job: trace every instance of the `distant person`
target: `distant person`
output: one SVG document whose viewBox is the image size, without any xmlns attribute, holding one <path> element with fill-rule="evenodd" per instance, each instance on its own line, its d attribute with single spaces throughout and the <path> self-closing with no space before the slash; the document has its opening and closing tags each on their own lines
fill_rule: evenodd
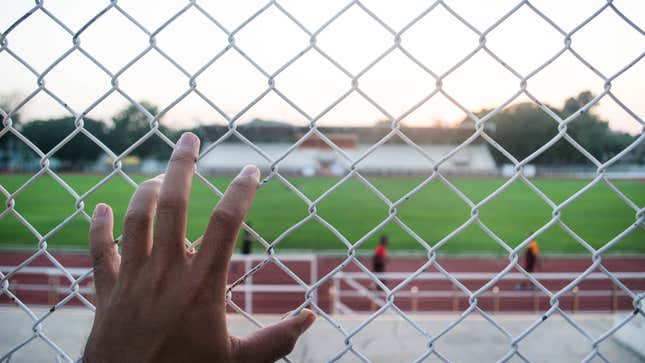
<svg viewBox="0 0 645 363">
<path fill-rule="evenodd" d="M 534 272 L 538 259 L 539 250 L 537 240 L 533 239 L 529 243 L 526 248 L 525 255 L 525 270 L 530 273 Z"/>
<path fill-rule="evenodd" d="M 526 247 L 525 254 L 525 264 L 524 269 L 529 273 L 533 273 L 535 269 L 538 259 L 539 250 L 537 240 L 533 239 L 529 243 Z M 528 282 L 524 283 L 526 284 L 522 284 L 522 288 L 525 287 L 530 288 L 533 286 Z M 528 237 L 532 234 L 528 234 L 527 237 Z"/>
<path fill-rule="evenodd" d="M 241 246 L 241 254 L 244 255 L 250 255 L 252 251 L 252 246 L 253 238 L 248 231 L 244 230 L 243 234 L 243 238 Z M 248 226 L 251 227 L 251 223 L 247 223 Z"/>
<path fill-rule="evenodd" d="M 380 238 L 379 244 L 375 247 L 373 257 L 373 271 L 376 273 L 380 273 L 385 272 L 385 266 L 387 262 L 387 250 L 388 238 L 386 235 L 382 235 Z"/>
<path fill-rule="evenodd" d="M 381 273 L 385 272 L 385 268 L 387 261 L 387 250 L 388 238 L 386 235 L 382 235 L 380 238 L 379 244 L 375 247 L 374 252 L 372 259 L 373 267 L 373 272 L 377 273 Z M 381 279 L 384 285 L 386 281 Z"/>
</svg>

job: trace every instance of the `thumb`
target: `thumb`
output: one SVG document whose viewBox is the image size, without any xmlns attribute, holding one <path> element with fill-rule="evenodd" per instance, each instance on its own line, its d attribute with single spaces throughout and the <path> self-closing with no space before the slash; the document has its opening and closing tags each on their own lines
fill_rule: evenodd
<svg viewBox="0 0 645 363">
<path fill-rule="evenodd" d="M 259 330 L 244 338 L 236 339 L 238 341 L 233 346 L 233 352 L 234 361 L 239 362 L 273 362 L 287 355 L 292 351 L 297 340 L 313 323 L 316 317 L 312 311 L 304 308 L 298 315 L 281 321 Z"/>
</svg>

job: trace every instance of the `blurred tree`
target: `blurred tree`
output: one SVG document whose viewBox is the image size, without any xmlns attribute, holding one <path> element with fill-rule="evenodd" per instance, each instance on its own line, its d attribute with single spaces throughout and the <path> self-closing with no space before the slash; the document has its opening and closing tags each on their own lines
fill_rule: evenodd
<svg viewBox="0 0 645 363">
<path fill-rule="evenodd" d="M 15 158 L 18 154 L 24 156 L 29 154 L 25 145 L 21 142 L 11 133 L 7 131 L 0 139 L 0 171 L 5 169 L 10 165 L 11 158 Z M 5 113 L 9 113 L 21 98 L 17 93 L 0 95 L 0 107 Z M 15 128 L 19 128 L 21 124 L 21 114 L 18 112 L 11 116 L 12 126 Z M 0 130 L 4 129 L 4 117 L 0 114 Z"/>
<path fill-rule="evenodd" d="M 8 94 L 4 95 L 0 95 L 0 107 L 5 113 L 9 113 L 15 106 L 21 98 L 19 94 Z M 13 127 L 18 127 L 21 122 L 20 112 L 16 112 L 18 113 L 13 114 L 11 118 Z M 0 115 L 0 121 L 4 121 L 3 117 Z"/>
<path fill-rule="evenodd" d="M 635 149 L 633 153 L 633 160 L 638 163 L 641 164 L 645 164 L 645 141 L 642 141 Z"/>
<path fill-rule="evenodd" d="M 518 160 L 522 160 L 530 155 L 541 146 L 547 142 L 557 134 L 557 123 L 536 106 L 528 103 L 522 103 L 511 107 L 507 109 L 490 119 L 487 123 L 494 125 L 491 134 L 496 141 Z M 508 159 L 491 146 L 495 158 L 498 163 L 509 163 Z"/>
<path fill-rule="evenodd" d="M 22 134 L 28 138 L 38 147 L 46 153 L 56 146 L 75 129 L 74 120 L 73 116 L 62 118 L 30 121 L 22 125 L 21 130 Z M 66 167 L 78 169 L 88 163 L 95 161 L 102 151 L 97 145 L 83 134 L 79 134 L 70 140 L 60 149 L 53 156 L 63 162 Z M 86 129 L 99 139 L 103 140 L 108 137 L 108 128 L 105 123 L 87 118 L 84 118 L 84 128 Z"/>
<path fill-rule="evenodd" d="M 518 160 L 526 158 L 558 134 L 558 122 L 533 103 L 521 103 L 510 107 L 502 111 L 486 122 L 490 127 L 490 133 L 495 140 Z M 633 141 L 634 137 L 628 134 L 611 130 L 607 122 L 601 119 L 591 111 L 595 105 L 567 124 L 567 133 L 593 156 L 601 161 L 607 160 L 626 147 Z M 533 162 L 540 164 L 577 164 L 588 163 L 587 158 L 566 140 L 561 139 L 537 157 Z M 591 92 L 585 91 L 574 97 L 567 99 L 562 110 L 548 106 L 556 114 L 563 119 L 576 112 L 593 100 L 594 96 Z M 489 146 L 497 163 L 509 163 L 508 159 L 493 147 Z M 475 114 L 481 118 L 491 110 L 481 110 Z M 462 124 L 472 126 L 472 121 L 465 119 Z"/>
<path fill-rule="evenodd" d="M 112 118 L 113 124 L 106 143 L 115 153 L 120 154 L 146 134 L 150 129 L 149 120 L 146 115 L 133 105 L 129 105 Z M 171 150 L 165 142 L 156 135 L 153 135 L 132 151 L 131 155 L 135 155 L 141 157 L 151 157 L 168 158 Z M 158 107 L 144 101 L 139 103 L 153 116 L 159 112 Z M 167 136 L 172 139 L 175 134 L 166 127 L 159 124 L 159 130 Z"/>
<path fill-rule="evenodd" d="M 567 131 L 575 140 L 595 157 L 602 161 L 609 159 L 626 147 L 632 142 L 634 138 L 628 134 L 611 130 L 608 123 L 590 111 L 598 105 L 596 104 L 587 111 L 581 114 L 567 126 Z M 559 114 L 563 119 L 578 111 L 594 99 L 594 95 L 590 91 L 585 91 L 574 97 L 567 99 L 563 108 Z M 586 160 L 582 154 L 578 152 L 571 155 L 572 161 L 578 162 L 582 162 Z"/>
</svg>

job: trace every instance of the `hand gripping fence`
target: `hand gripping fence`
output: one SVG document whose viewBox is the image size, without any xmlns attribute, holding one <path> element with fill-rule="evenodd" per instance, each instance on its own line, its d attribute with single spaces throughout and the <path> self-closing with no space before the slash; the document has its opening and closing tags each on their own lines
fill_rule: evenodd
<svg viewBox="0 0 645 363">
<path fill-rule="evenodd" d="M 10 298 L 31 319 L 33 335 L 6 352 L 0 352 L 0 361 L 9 362 L 14 353 L 39 339 L 47 344 L 58 361 L 80 361 L 82 357 L 72 357 L 43 332 L 44 323 L 55 311 L 73 299 L 78 299 L 93 312 L 94 306 L 83 294 L 79 284 L 92 276 L 92 271 L 78 275 L 73 274 L 48 251 L 47 240 L 78 216 L 91 221 L 84 200 L 115 176 L 120 176 L 134 188 L 138 185 L 123 169 L 123 159 L 149 138 L 158 137 L 171 147 L 175 144 L 159 130 L 159 119 L 193 92 L 228 121 L 228 131 L 201 153 L 199 160 L 233 135 L 253 149 L 270 164 L 270 171 L 262 183 L 276 178 L 308 206 L 308 215 L 272 241 L 267 241 L 247 224 L 243 227 L 265 248 L 266 257 L 230 286 L 227 296 L 229 306 L 257 326 L 262 324 L 232 300 L 232 291 L 268 263 L 274 263 L 305 290 L 299 310 L 309 306 L 344 337 L 344 347 L 331 355 L 331 362 L 349 355 L 366 362 L 370 361 L 353 343 L 352 339 L 374 320 L 388 311 L 400 316 L 426 340 L 425 352 L 415 360 L 419 362 L 432 356 L 442 361 L 450 361 L 434 344 L 472 313 L 478 313 L 508 340 L 508 350 L 500 361 L 515 359 L 527 361 L 518 344 L 554 314 L 558 314 L 589 342 L 589 352 L 584 361 L 595 359 L 607 360 L 600 350 L 600 344 L 632 319 L 645 317 L 639 306 L 645 294 L 631 291 L 603 265 L 602 254 L 634 230 L 645 227 L 644 210 L 622 193 L 606 176 L 607 169 L 640 144 L 645 136 L 643 130 L 632 144 L 603 164 L 567 134 L 567 125 L 606 96 L 614 101 L 645 129 L 644 121 L 611 92 L 612 82 L 644 57 L 644 51 L 615 74 L 607 75 L 597 70 L 574 49 L 571 37 L 602 12 L 613 12 L 643 37 L 644 32 L 609 0 L 568 33 L 529 1 L 520 1 L 487 29 L 477 29 L 443 1 L 435 1 L 397 32 L 360 1 L 351 1 L 335 13 L 318 29 L 308 29 L 278 1 L 269 1 L 234 29 L 227 28 L 195 0 L 189 1 L 157 29 L 148 29 L 122 7 L 117 0 L 112 0 L 77 31 L 71 29 L 46 7 L 44 0 L 36 0 L 35 5 L 0 34 L 0 54 L 5 53 L 17 61 L 37 78 L 36 88 L 12 109 L 0 109 L 2 121 L 1 137 L 11 133 L 40 157 L 40 169 L 13 193 L 0 184 L 0 191 L 6 199 L 6 207 L 0 214 L 0 219 L 12 214 L 39 240 L 37 252 L 12 270 L 1 274 L 0 293 Z M 529 9 L 545 21 L 562 36 L 563 45 L 552 57 L 526 75 L 519 73 L 487 47 L 487 35 L 522 7 Z M 400 42 L 406 32 L 424 17 L 441 6 L 461 24 L 479 36 L 479 45 L 444 73 L 438 75 L 412 55 Z M 576 112 L 563 119 L 542 103 L 526 89 L 528 81 L 567 51 L 604 81 L 604 91 Z M 592 254 L 592 265 L 560 290 L 551 291 L 518 264 L 520 253 L 530 241 L 555 224 Z M 393 116 L 360 88 L 360 80 L 363 75 L 396 49 L 435 79 L 435 88 L 411 108 L 398 117 Z M 486 53 L 516 77 L 519 87 L 511 97 L 482 117 L 475 115 L 443 89 L 442 80 L 480 52 Z M 350 8 L 357 8 L 376 22 L 392 36 L 392 45 L 358 73 L 352 73 L 317 45 L 316 38 Z M 598 183 L 604 183 L 635 212 L 634 223 L 597 250 L 567 226 L 561 218 L 561 210 Z M 602 272 L 633 301 L 634 311 L 600 336 L 593 336 L 561 309 L 559 299 L 596 270 Z M 437 262 L 437 250 L 469 225 L 476 225 L 508 253 L 508 263 L 505 268 L 477 290 L 471 291 Z M 472 135 L 437 161 L 401 131 L 400 121 L 439 93 L 465 113 L 475 125 Z M 431 334 L 397 305 L 396 294 L 429 267 L 434 268 L 468 297 L 468 308 L 436 334 Z M 479 209 L 519 179 L 552 209 L 551 219 L 513 249 L 479 219 Z M 274 81 L 275 77 L 308 52 L 318 53 L 348 77 L 347 89 L 318 115 L 310 115 L 285 95 Z M 514 164 L 514 173 L 504 184 L 478 203 L 474 203 L 440 172 L 441 165 L 480 136 Z M 526 95 L 558 124 L 558 133 L 547 143 L 522 160 L 518 160 L 487 134 L 485 123 L 522 94 Z M 309 130 L 277 159 L 271 157 L 237 130 L 237 118 L 270 93 L 277 95 L 309 121 Z M 417 150 L 431 163 L 430 176 L 398 200 L 391 200 L 358 171 L 357 165 L 395 135 Z M 425 241 L 397 216 L 397 207 L 436 178 L 470 207 L 470 218 L 440 241 Z M 359 156 L 353 159 L 318 128 L 317 121 L 352 93 L 359 95 L 385 115 L 390 123 L 390 132 Z M 284 238 L 302 225 L 314 219 L 334 234 L 346 246 L 347 254 L 340 264 L 317 280 L 306 283 L 280 260 L 274 250 Z M 309 44 L 272 74 L 265 70 L 235 42 L 236 34 L 270 8 L 277 9 L 310 38 Z M 387 288 L 357 257 L 357 249 L 389 222 L 395 222 L 427 251 L 427 259 L 423 265 L 393 288 Z M 356 264 L 385 294 L 384 304 L 353 329 L 348 329 L 318 306 L 314 298 L 318 289 L 349 264 Z M 524 175 L 523 167 L 563 138 L 597 167 L 595 177 L 585 186 L 560 204 L 555 203 Z M 188 72 L 156 44 L 156 35 L 190 8 L 194 8 L 228 36 L 228 44 L 193 74 Z M 228 115 L 197 88 L 200 75 L 227 52 L 237 52 L 266 77 L 267 87 L 235 116 Z M 521 333 L 513 335 L 478 305 L 478 297 L 491 288 L 514 268 L 550 299 L 549 308 Z M 357 178 L 389 208 L 388 217 L 358 240 L 350 241 L 330 223 L 317 214 L 317 205 L 350 178 Z M 349 172 L 315 200 L 311 200 L 280 173 L 279 164 L 301 144 L 311 137 L 318 137 L 346 161 Z M 119 76 L 150 52 L 157 52 L 186 77 L 188 86 L 183 93 L 155 116 L 119 87 Z M 150 45 L 114 74 L 82 47 L 83 33 L 108 12 L 118 12 L 148 37 Z M 114 152 L 84 127 L 84 116 L 113 93 L 120 94 L 149 119 L 149 131 L 119 155 Z M 51 70 L 73 53 L 81 54 L 111 78 L 111 88 L 84 110 L 75 110 L 45 85 L 45 79 Z M 84 134 L 114 160 L 111 172 L 83 194 L 79 194 L 50 167 L 50 157 L 78 134 Z M 71 36 L 71 47 L 40 73 L 12 49 L 8 36 L 27 19 L 38 11 L 44 14 Z M 46 154 L 16 128 L 11 119 L 29 100 L 44 92 L 69 112 L 75 119 L 74 130 Z M 37 178 L 47 173 L 75 199 L 75 211 L 51 230 L 41 233 L 16 208 L 16 197 Z M 47 258 L 69 282 L 65 296 L 40 317 L 12 291 L 9 279 L 39 256 Z M 220 198 L 223 193 L 197 170 L 196 178 Z M 186 247 L 193 250 L 196 244 L 186 241 Z"/>
</svg>

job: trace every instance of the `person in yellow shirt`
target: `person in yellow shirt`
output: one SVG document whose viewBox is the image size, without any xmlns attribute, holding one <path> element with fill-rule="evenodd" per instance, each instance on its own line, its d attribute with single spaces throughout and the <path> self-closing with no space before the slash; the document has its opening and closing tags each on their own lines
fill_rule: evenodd
<svg viewBox="0 0 645 363">
<path fill-rule="evenodd" d="M 525 264 L 524 269 L 529 273 L 533 273 L 535 269 L 538 259 L 539 250 L 537 240 L 533 239 L 527 244 L 525 252 Z M 532 287 L 530 281 L 525 281 L 520 284 L 516 285 L 516 289 L 531 289 Z M 530 233 L 526 236 L 528 237 L 532 234 Z"/>
<path fill-rule="evenodd" d="M 539 251 L 538 244 L 535 239 L 530 241 L 526 248 L 525 257 L 525 270 L 531 274 L 534 270 L 537 262 Z"/>
</svg>

